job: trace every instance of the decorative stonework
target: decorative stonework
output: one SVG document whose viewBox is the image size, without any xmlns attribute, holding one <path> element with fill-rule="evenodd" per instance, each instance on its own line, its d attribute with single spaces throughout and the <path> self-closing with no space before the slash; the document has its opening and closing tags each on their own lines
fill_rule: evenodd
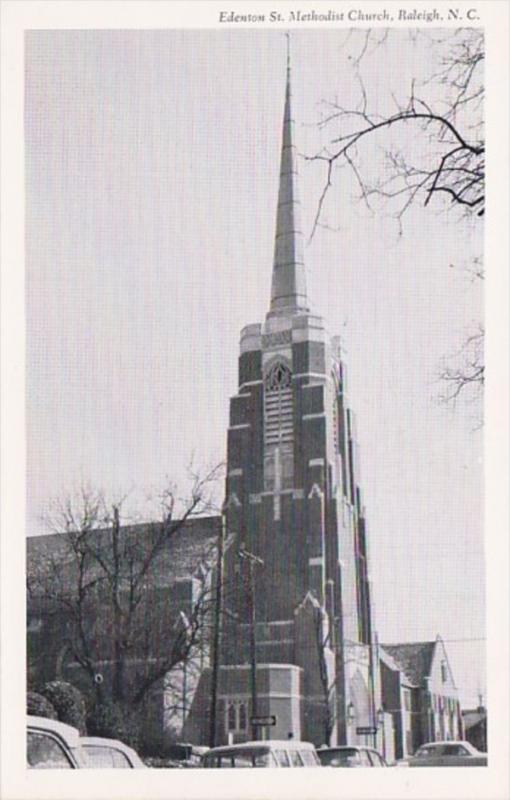
<svg viewBox="0 0 510 800">
<path fill-rule="evenodd" d="M 241 503 L 235 492 L 232 492 L 229 496 L 229 497 L 224 507 L 227 509 L 231 507 L 231 506 L 240 507 Z"/>
<path fill-rule="evenodd" d="M 281 391 L 289 388 L 292 384 L 292 374 L 290 368 L 283 361 L 278 359 L 271 367 L 268 371 L 265 378 L 265 387 L 267 391 Z"/>
<path fill-rule="evenodd" d="M 292 332 L 289 328 L 289 330 L 279 331 L 267 334 L 262 335 L 262 344 L 263 348 L 267 348 L 292 343 Z"/>
</svg>

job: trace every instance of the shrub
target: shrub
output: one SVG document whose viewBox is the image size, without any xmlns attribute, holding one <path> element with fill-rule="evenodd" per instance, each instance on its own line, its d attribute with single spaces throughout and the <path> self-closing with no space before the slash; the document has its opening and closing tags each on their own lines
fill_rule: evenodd
<svg viewBox="0 0 510 800">
<path fill-rule="evenodd" d="M 86 710 L 84 698 L 80 691 L 70 683 L 59 680 L 46 683 L 41 693 L 48 699 L 55 709 L 59 720 L 73 726 L 79 730 L 82 735 L 86 734 L 87 730 L 86 723 Z"/>
<path fill-rule="evenodd" d="M 57 713 L 53 705 L 46 697 L 39 693 L 34 691 L 29 691 L 27 694 L 27 714 L 37 716 L 53 719 L 58 719 Z"/>
<path fill-rule="evenodd" d="M 110 701 L 102 701 L 95 704 L 90 711 L 87 717 L 87 727 L 89 735 L 117 739 L 138 750 L 140 739 L 140 727 L 137 715 L 132 709 Z"/>
</svg>

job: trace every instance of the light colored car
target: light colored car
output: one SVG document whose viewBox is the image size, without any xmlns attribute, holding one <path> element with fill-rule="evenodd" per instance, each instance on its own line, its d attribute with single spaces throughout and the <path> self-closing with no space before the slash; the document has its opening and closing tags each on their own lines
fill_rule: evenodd
<svg viewBox="0 0 510 800">
<path fill-rule="evenodd" d="M 408 759 L 407 762 L 409 767 L 448 767 L 487 766 L 488 760 L 487 754 L 479 751 L 467 741 L 440 741 L 422 745 L 416 752 L 414 756 Z"/>
<path fill-rule="evenodd" d="M 253 741 L 235 745 L 212 748 L 203 757 L 203 768 L 234 768 L 267 767 L 278 768 L 321 767 L 315 748 L 311 743 L 292 740 L 267 740 L 265 741 Z"/>
<path fill-rule="evenodd" d="M 87 767 L 87 756 L 81 745 L 79 731 L 73 727 L 58 721 L 47 718 L 32 716 L 27 716 L 27 767 L 41 769 L 70 769 Z"/>
<path fill-rule="evenodd" d="M 387 764 L 383 757 L 375 749 L 364 746 L 341 746 L 337 747 L 322 747 L 317 750 L 317 753 L 322 766 L 348 768 L 379 767 L 386 767 Z"/>
<path fill-rule="evenodd" d="M 82 737 L 80 740 L 82 747 L 86 753 L 88 762 L 86 766 L 89 768 L 147 768 L 134 749 L 117 740 L 99 737 Z"/>
</svg>

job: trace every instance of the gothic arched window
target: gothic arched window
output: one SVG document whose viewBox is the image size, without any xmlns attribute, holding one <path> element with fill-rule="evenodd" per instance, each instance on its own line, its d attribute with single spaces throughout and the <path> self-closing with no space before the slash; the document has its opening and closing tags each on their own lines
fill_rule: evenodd
<svg viewBox="0 0 510 800">
<path fill-rule="evenodd" d="M 265 380 L 265 388 L 269 391 L 279 391 L 290 388 L 292 380 L 291 372 L 288 366 L 281 361 L 277 361 L 270 369 Z"/>
<path fill-rule="evenodd" d="M 270 364 L 265 376 L 264 409 L 264 442 L 265 446 L 264 465 L 264 485 L 266 491 L 278 491 L 293 487 L 293 438 L 294 420 L 292 374 L 291 370 L 285 359 L 281 357 L 277 357 L 274 362 Z"/>
</svg>

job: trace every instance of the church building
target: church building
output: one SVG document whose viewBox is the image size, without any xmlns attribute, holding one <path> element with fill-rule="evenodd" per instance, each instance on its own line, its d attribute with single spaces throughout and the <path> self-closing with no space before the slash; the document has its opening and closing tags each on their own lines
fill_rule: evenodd
<svg viewBox="0 0 510 800">
<path fill-rule="evenodd" d="M 241 331 L 237 392 L 231 397 L 227 445 L 227 471 L 223 517 L 190 519 L 159 553 L 151 588 L 174 616 L 157 624 L 151 637 L 159 643 L 149 654 L 133 653 L 133 674 L 144 658 L 155 663 L 170 646 L 169 636 L 177 614 L 191 614 L 196 583 L 203 574 L 217 589 L 211 636 L 193 663 L 179 665 L 182 675 L 161 682 L 151 697 L 151 729 L 169 739 L 216 745 L 265 738 L 307 740 L 317 745 L 364 744 L 379 747 L 389 758 L 406 756 L 422 742 L 445 732 L 452 738 L 460 736 L 460 708 L 442 642 L 378 646 L 373 625 L 367 546 L 367 527 L 358 474 L 353 416 L 347 404 L 345 371 L 338 337 L 328 338 L 323 318 L 310 308 L 307 289 L 291 90 L 291 70 L 287 67 L 271 292 L 264 321 L 246 325 Z M 60 676 L 79 685 L 80 669 L 66 649 L 66 620 L 47 609 L 38 594 L 29 596 L 28 652 L 34 685 Z M 28 539 L 28 577 L 52 555 L 66 565 L 65 540 L 60 535 Z M 144 550 L 148 524 L 124 530 Z M 111 658 L 101 638 L 102 661 L 95 665 L 107 683 Z M 108 545 L 108 531 L 93 531 L 97 548 Z"/>
</svg>

